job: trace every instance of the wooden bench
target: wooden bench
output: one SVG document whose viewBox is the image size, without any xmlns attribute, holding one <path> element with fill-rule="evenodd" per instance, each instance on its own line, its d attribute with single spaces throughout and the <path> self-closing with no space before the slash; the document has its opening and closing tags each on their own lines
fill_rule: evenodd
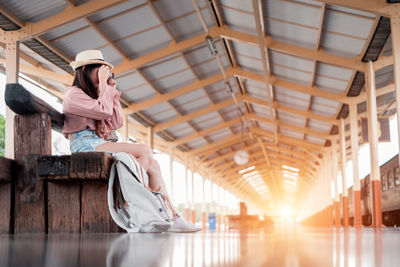
<svg viewBox="0 0 400 267">
<path fill-rule="evenodd" d="M 6 84 L 5 98 L 7 106 L 16 113 L 14 129 L 14 161 L 0 156 L 0 221 L 0 233 L 47 232 L 118 232 L 118 227 L 112 220 L 108 210 L 107 201 L 107 185 L 110 167 L 114 158 L 108 153 L 100 152 L 84 152 L 61 156 L 51 156 L 51 128 L 61 132 L 65 115 L 60 113 L 42 100 L 32 94 L 19 84 Z"/>
</svg>

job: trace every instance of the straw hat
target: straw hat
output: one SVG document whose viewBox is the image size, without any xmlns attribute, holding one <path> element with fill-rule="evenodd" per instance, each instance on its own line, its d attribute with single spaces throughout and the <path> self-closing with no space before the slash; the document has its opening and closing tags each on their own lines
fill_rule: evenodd
<svg viewBox="0 0 400 267">
<path fill-rule="evenodd" d="M 103 64 L 109 66 L 111 70 L 113 66 L 113 65 L 105 61 L 103 57 L 102 52 L 99 50 L 86 50 L 81 52 L 76 55 L 75 61 L 71 62 L 70 66 L 75 70 L 80 67 L 85 65 L 96 64 Z"/>
</svg>

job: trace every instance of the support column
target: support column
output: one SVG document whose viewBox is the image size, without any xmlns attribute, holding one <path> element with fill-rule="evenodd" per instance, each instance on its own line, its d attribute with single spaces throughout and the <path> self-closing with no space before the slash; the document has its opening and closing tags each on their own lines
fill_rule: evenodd
<svg viewBox="0 0 400 267">
<path fill-rule="evenodd" d="M 6 38 L 6 83 L 18 83 L 19 63 L 19 42 L 11 36 L 5 32 Z M 14 121 L 15 113 L 10 109 L 6 106 L 5 131 L 5 157 L 12 159 L 14 159 Z"/>
<path fill-rule="evenodd" d="M 340 136 L 340 146 L 341 160 L 342 182 L 342 193 L 343 215 L 343 224 L 344 228 L 349 226 L 348 205 L 348 194 L 346 182 L 347 181 L 346 176 L 346 154 L 345 133 L 345 128 L 344 119 L 342 118 L 341 117 L 339 126 Z"/>
<path fill-rule="evenodd" d="M 152 151 L 154 148 L 154 136 L 153 127 L 149 126 L 151 127 L 148 127 L 148 135 L 147 133 L 148 140 L 148 144 Z"/>
<path fill-rule="evenodd" d="M 185 178 L 186 190 L 185 194 L 186 198 L 185 205 L 185 218 L 188 222 L 189 220 L 189 200 L 188 193 L 189 189 L 188 182 L 188 169 L 186 165 L 185 168 Z"/>
<path fill-rule="evenodd" d="M 174 150 L 173 146 L 170 147 L 169 156 L 170 174 L 170 199 L 171 203 L 174 203 L 174 168 L 173 164 L 174 160 Z"/>
<path fill-rule="evenodd" d="M 354 227 L 361 227 L 362 225 L 361 199 L 360 184 L 359 172 L 358 155 L 359 148 L 358 133 L 357 105 L 358 104 L 350 104 L 349 107 L 350 122 L 351 144 L 352 159 L 353 167 L 353 201 L 354 223 Z"/>
<path fill-rule="evenodd" d="M 398 138 L 399 150 L 400 148 L 400 16 L 399 12 L 393 12 L 390 17 L 391 29 L 392 45 L 392 49 L 394 64 L 394 75 L 395 91 L 396 109 L 397 115 L 398 133 Z M 400 164 L 400 156 L 399 158 L 399 166 Z M 397 11 L 399 9 L 396 7 Z"/>
<path fill-rule="evenodd" d="M 372 207 L 373 227 L 381 227 L 382 225 L 381 193 L 380 171 L 379 167 L 378 154 L 378 133 L 377 108 L 376 99 L 375 78 L 375 74 L 372 62 L 370 61 L 366 70 L 365 76 L 366 78 L 367 103 L 368 123 L 368 138 L 370 146 L 371 176 L 372 200 Z"/>
<path fill-rule="evenodd" d="M 205 201 L 205 180 L 203 177 L 202 186 L 202 228 L 204 232 L 206 229 L 206 218 Z"/>
<path fill-rule="evenodd" d="M 337 173 L 338 175 L 338 166 L 337 147 L 337 140 L 333 138 L 332 143 L 332 149 L 333 147 L 332 156 L 333 176 L 332 178 L 334 182 L 335 199 L 334 200 L 335 220 L 335 224 L 336 228 L 341 226 L 340 206 L 338 190 Z"/>
<path fill-rule="evenodd" d="M 192 188 L 192 192 L 191 209 L 191 216 L 192 222 L 194 225 L 196 221 L 195 214 L 195 208 L 194 191 L 195 188 L 194 183 L 194 170 L 193 168 L 191 174 Z"/>
</svg>

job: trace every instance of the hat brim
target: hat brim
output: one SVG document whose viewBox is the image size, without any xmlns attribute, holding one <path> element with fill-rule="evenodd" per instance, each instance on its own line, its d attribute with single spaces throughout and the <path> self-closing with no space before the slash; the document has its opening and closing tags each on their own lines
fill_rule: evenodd
<svg viewBox="0 0 400 267">
<path fill-rule="evenodd" d="M 75 70 L 80 67 L 82 66 L 95 64 L 99 64 L 106 65 L 110 67 L 110 69 L 113 69 L 114 67 L 113 65 L 105 61 L 101 60 L 84 60 L 82 61 L 72 61 L 70 64 L 71 67 Z"/>
</svg>

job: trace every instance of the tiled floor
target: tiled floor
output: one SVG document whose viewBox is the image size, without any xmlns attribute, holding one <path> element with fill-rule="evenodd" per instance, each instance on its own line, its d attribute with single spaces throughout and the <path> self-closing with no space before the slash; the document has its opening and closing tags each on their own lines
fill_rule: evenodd
<svg viewBox="0 0 400 267">
<path fill-rule="evenodd" d="M 358 230 L 351 228 L 347 230 L 331 228 L 274 227 L 276 228 L 257 231 L 232 231 L 224 232 L 185 234 L 89 234 L 85 235 L 73 234 L 53 234 L 49 235 L 35 234 L 11 235 L 0 235 L 0 266 L 141 266 L 170 266 L 174 267 L 185 266 L 338 266 L 400 266 L 400 230 L 389 228 L 378 230 L 370 228 L 365 228 Z"/>
</svg>

